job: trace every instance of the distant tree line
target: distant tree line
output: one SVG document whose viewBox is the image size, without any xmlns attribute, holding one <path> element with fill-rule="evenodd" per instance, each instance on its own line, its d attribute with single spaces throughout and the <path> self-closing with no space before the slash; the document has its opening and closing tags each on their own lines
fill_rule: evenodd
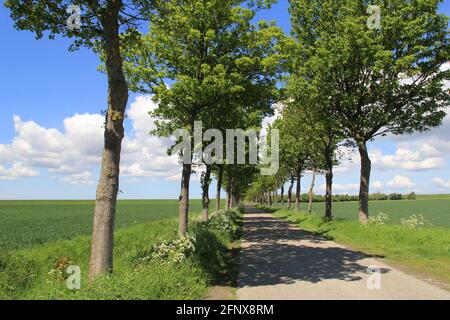
<svg viewBox="0 0 450 320">
<path fill-rule="evenodd" d="M 388 194 L 382 193 L 376 192 L 378 193 L 372 193 L 369 197 L 369 201 L 375 201 L 398 200 L 416 200 L 417 196 L 415 192 L 413 192 L 406 194 L 394 193 Z M 358 201 L 358 195 L 341 194 L 337 194 L 332 196 L 332 202 L 347 202 Z M 313 203 L 318 203 L 325 202 L 325 196 L 313 194 L 311 199 Z M 300 195 L 300 202 L 305 203 L 310 202 L 310 196 L 307 192 Z M 278 200 L 277 199 L 278 203 L 283 203 L 287 202 L 287 197 L 283 195 L 282 197 L 280 196 Z"/>
</svg>

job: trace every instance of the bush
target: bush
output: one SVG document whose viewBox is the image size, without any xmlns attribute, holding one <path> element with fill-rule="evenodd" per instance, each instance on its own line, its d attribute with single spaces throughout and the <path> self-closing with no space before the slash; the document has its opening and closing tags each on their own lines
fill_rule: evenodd
<svg viewBox="0 0 450 320">
<path fill-rule="evenodd" d="M 409 193 L 407 196 L 406 194 L 406 199 L 409 200 L 416 200 L 417 196 L 416 196 L 415 192 L 413 192 Z"/>
<path fill-rule="evenodd" d="M 239 228 L 235 220 L 235 212 L 231 211 L 222 211 L 212 213 L 208 221 L 200 223 L 200 226 L 206 229 L 211 230 L 221 231 L 226 233 L 230 238 L 231 241 L 237 239 L 238 235 Z"/>
<path fill-rule="evenodd" d="M 357 201 L 358 199 L 358 197 L 357 196 L 353 196 L 346 194 L 342 195 L 335 195 L 333 200 L 336 202 L 342 202 Z"/>
<path fill-rule="evenodd" d="M 409 228 L 414 229 L 425 226 L 431 226 L 431 224 L 429 222 L 423 215 L 419 214 L 420 215 L 412 215 L 408 218 L 407 219 L 403 218 L 401 220 L 401 224 L 408 227 Z"/>
<path fill-rule="evenodd" d="M 389 200 L 402 200 L 403 196 L 401 194 L 397 193 L 393 193 L 389 195 Z"/>
<path fill-rule="evenodd" d="M 369 219 L 369 224 L 376 225 L 382 225 L 386 224 L 386 222 L 390 220 L 389 215 L 382 212 L 381 211 L 378 215 L 374 216 L 370 216 Z"/>
<path fill-rule="evenodd" d="M 146 263 L 150 261 L 154 261 L 157 263 L 178 264 L 186 260 L 189 256 L 195 252 L 196 243 L 194 235 L 188 234 L 186 236 L 178 239 L 163 242 L 157 245 L 153 245 L 150 251 L 150 254 L 139 259 L 138 264 L 142 263 Z"/>
<path fill-rule="evenodd" d="M 369 200 L 374 201 L 383 201 L 388 200 L 388 195 L 387 195 L 383 193 L 377 192 L 378 193 L 374 193 L 369 196 Z"/>
</svg>

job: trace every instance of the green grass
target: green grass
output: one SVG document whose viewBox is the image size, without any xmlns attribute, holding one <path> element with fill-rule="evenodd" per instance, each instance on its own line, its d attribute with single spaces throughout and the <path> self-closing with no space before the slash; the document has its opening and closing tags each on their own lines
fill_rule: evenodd
<svg viewBox="0 0 450 320">
<path fill-rule="evenodd" d="M 418 200 L 380 201 L 369 201 L 369 207 L 371 215 L 376 215 L 381 212 L 388 214 L 390 218 L 389 224 L 398 224 L 402 218 L 406 218 L 414 214 L 421 214 L 434 226 L 450 228 L 450 195 L 429 195 L 425 196 L 418 196 Z M 358 220 L 358 202 L 333 202 L 333 213 L 335 217 L 341 219 Z M 313 210 L 318 213 L 324 212 L 324 203 L 313 203 Z M 308 203 L 301 203 L 301 210 L 307 210 Z"/>
<path fill-rule="evenodd" d="M 173 265 L 162 264 L 152 260 L 146 263 L 139 263 L 139 258 L 148 255 L 153 245 L 177 238 L 177 219 L 162 219 L 141 224 L 118 230 L 115 235 L 114 256 L 114 271 L 112 275 L 102 277 L 89 287 L 87 278 L 90 244 L 90 236 L 79 236 L 71 240 L 66 240 L 45 244 L 37 248 L 11 251 L 0 255 L 0 299 L 147 299 L 202 299 L 211 286 L 228 280 L 228 270 L 234 270 L 230 256 L 230 247 L 235 239 L 228 233 L 220 230 L 202 227 L 198 222 L 191 222 L 190 229 L 197 242 L 196 252 L 183 262 Z M 64 280 L 49 272 L 55 268 L 55 262 L 65 257 L 81 268 L 82 282 L 82 290 L 74 291 L 68 289 Z M 234 224 L 239 225 L 241 220 L 239 213 L 232 213 Z"/>
<path fill-rule="evenodd" d="M 436 276 L 450 284 L 450 228 L 429 227 L 413 229 L 400 225 L 375 225 L 363 226 L 357 221 L 345 219 L 335 219 L 329 222 L 325 221 L 321 215 L 313 214 L 296 213 L 292 211 L 279 211 L 274 215 L 285 219 L 305 230 L 318 233 L 350 247 L 374 255 L 378 255 L 412 268 L 416 271 Z M 412 205 L 405 202 L 399 202 L 399 206 L 403 203 L 408 207 Z M 387 208 L 396 208 L 391 202 Z M 401 212 L 406 213 L 408 209 L 403 208 Z M 372 211 L 374 206 L 371 202 Z M 417 204 L 422 203 L 417 200 Z"/>
<path fill-rule="evenodd" d="M 450 194 L 433 194 L 429 195 L 417 195 L 417 199 L 423 200 L 424 199 L 445 199 L 450 200 Z"/>
<path fill-rule="evenodd" d="M 92 228 L 94 201 L 0 201 L 0 253 L 12 250 L 39 246 L 43 244 L 60 240 L 68 240 L 80 235 L 90 235 Z M 157 220 L 174 218 L 178 216 L 178 200 L 123 200 L 118 202 L 116 222 L 117 229 Z M 200 200 L 191 200 L 190 207 L 191 212 L 198 212 L 202 209 Z"/>
</svg>

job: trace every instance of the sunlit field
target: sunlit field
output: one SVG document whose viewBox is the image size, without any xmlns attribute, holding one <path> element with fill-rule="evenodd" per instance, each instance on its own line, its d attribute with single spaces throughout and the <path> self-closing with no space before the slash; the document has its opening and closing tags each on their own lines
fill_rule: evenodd
<svg viewBox="0 0 450 320">
<path fill-rule="evenodd" d="M 62 240 L 68 240 L 80 235 L 89 235 L 92 231 L 94 201 L 0 201 L 0 252 L 37 246 L 47 243 Z M 116 229 L 124 228 L 156 220 L 174 218 L 178 217 L 178 200 L 123 200 L 118 203 L 116 222 Z M 201 200 L 192 200 L 190 206 L 190 212 L 201 212 Z"/>
<path fill-rule="evenodd" d="M 392 224 L 398 224 L 402 218 L 407 218 L 413 215 L 422 215 L 434 226 L 445 227 L 450 228 L 450 195 L 437 195 L 433 196 L 429 196 L 418 196 L 418 200 L 378 201 L 370 201 L 369 206 L 371 215 L 376 215 L 381 212 L 388 214 L 390 219 L 386 222 Z M 358 220 L 358 202 L 333 202 L 333 213 L 336 218 L 341 219 Z M 313 203 L 313 211 L 319 214 L 324 212 L 324 203 Z M 302 202 L 301 209 L 307 210 L 307 204 Z"/>
</svg>

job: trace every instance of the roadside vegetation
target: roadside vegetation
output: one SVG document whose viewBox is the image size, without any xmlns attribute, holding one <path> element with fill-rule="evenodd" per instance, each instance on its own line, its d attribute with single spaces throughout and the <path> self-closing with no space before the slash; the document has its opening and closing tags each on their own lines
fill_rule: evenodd
<svg viewBox="0 0 450 320">
<path fill-rule="evenodd" d="M 207 222 L 201 222 L 198 213 L 191 222 L 190 231 L 185 238 L 177 238 L 177 219 L 169 219 L 153 221 L 117 230 L 114 246 L 115 268 L 113 273 L 100 277 L 92 284 L 88 286 L 88 276 L 90 236 L 80 236 L 72 240 L 50 243 L 37 248 L 12 251 L 0 255 L 0 299 L 176 299 L 203 299 L 212 285 L 232 285 L 235 281 L 235 273 L 229 273 L 236 269 L 236 261 L 232 255 L 233 243 L 238 240 L 241 234 L 241 213 L 236 209 L 213 214 Z M 70 266 L 79 266 L 81 273 L 81 286 L 79 290 L 68 289 L 67 284 L 70 276 L 67 272 Z"/>
<path fill-rule="evenodd" d="M 63 240 L 69 240 L 81 235 L 88 235 L 92 234 L 93 218 L 92 211 L 95 205 L 95 201 L 84 200 L 58 201 L 17 201 L 0 201 L 0 253 L 13 250 L 37 247 L 47 243 Z M 118 202 L 117 209 L 116 229 L 125 228 L 140 224 L 163 219 L 175 219 L 178 215 L 178 200 L 122 200 Z M 192 212 L 201 212 L 201 200 L 190 200 L 190 208 Z"/>
</svg>

